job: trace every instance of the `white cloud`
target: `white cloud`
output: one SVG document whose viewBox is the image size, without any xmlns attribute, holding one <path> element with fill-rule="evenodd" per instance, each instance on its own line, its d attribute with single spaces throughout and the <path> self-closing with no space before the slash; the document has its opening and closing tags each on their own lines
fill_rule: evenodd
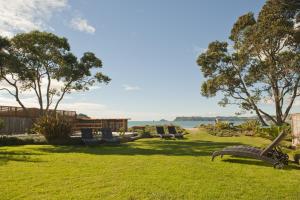
<svg viewBox="0 0 300 200">
<path fill-rule="evenodd" d="M 12 96 L 0 96 L 0 100 L 1 104 L 0 105 L 5 106 L 18 106 L 18 107 L 20 106 Z M 31 97 L 27 97 L 29 98 L 22 98 L 22 103 L 27 107 L 38 107 L 38 103 L 36 99 L 37 98 Z"/>
<path fill-rule="evenodd" d="M 79 113 L 92 113 L 94 112 L 99 113 L 99 111 L 104 110 L 107 108 L 105 105 L 96 103 L 82 102 L 74 102 L 72 103 L 62 103 L 59 105 L 59 109 L 68 110 L 78 111 L 76 112 Z"/>
<path fill-rule="evenodd" d="M 47 21 L 51 18 L 54 12 L 60 11 L 67 7 L 67 0 L 0 0 L 0 34 L 4 36 L 11 37 L 16 33 L 21 32 L 25 32 L 37 29 L 43 30 L 48 29 L 53 29 L 47 25 Z"/>
<path fill-rule="evenodd" d="M 123 87 L 125 91 L 136 91 L 141 90 L 141 88 L 137 86 L 133 86 L 126 84 L 124 84 Z"/>
<path fill-rule="evenodd" d="M 76 17 L 71 20 L 70 25 L 73 29 L 92 34 L 97 30 L 94 27 L 89 24 L 87 20 L 80 17 Z"/>
</svg>

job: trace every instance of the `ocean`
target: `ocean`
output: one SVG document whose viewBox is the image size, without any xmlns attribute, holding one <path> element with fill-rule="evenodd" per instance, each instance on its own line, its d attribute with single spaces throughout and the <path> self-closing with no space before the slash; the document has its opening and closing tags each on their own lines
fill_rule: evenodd
<svg viewBox="0 0 300 200">
<path fill-rule="evenodd" d="M 213 124 L 216 122 L 212 121 L 128 121 L 128 125 L 129 127 L 136 126 L 154 125 L 176 125 L 180 126 L 184 128 L 193 128 L 201 124 Z M 233 121 L 234 124 L 237 125 L 243 122 L 244 121 Z"/>
</svg>

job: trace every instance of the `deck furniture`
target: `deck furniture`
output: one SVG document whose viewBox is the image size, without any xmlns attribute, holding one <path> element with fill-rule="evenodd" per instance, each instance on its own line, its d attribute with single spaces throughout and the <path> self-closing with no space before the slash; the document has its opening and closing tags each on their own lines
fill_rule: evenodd
<svg viewBox="0 0 300 200">
<path fill-rule="evenodd" d="M 100 140 L 99 139 L 94 137 L 92 128 L 82 128 L 81 131 L 81 136 L 82 142 L 86 145 L 95 145 L 100 143 Z"/>
<path fill-rule="evenodd" d="M 105 143 L 118 144 L 121 142 L 119 137 L 114 137 L 112 133 L 112 130 L 109 128 L 102 128 L 103 129 L 100 129 L 101 134 L 102 132 L 102 141 L 107 142 Z"/>
<path fill-rule="evenodd" d="M 178 133 L 175 126 L 168 126 L 168 130 L 169 134 L 174 135 L 175 138 L 181 138 L 182 139 L 183 138 L 183 134 L 182 133 Z"/>
<path fill-rule="evenodd" d="M 160 137 L 161 138 L 173 138 L 174 136 L 175 135 L 167 134 L 165 133 L 164 128 L 163 126 L 156 126 L 156 129 L 157 133 Z"/>
<path fill-rule="evenodd" d="M 283 153 L 279 147 L 278 146 L 285 136 L 285 132 L 281 132 L 272 143 L 271 143 L 264 149 L 262 149 L 250 146 L 242 146 L 244 145 L 227 147 L 219 151 L 217 151 L 213 152 L 212 157 L 212 161 L 213 161 L 215 157 L 219 156 L 223 157 L 223 155 L 229 155 L 239 157 L 244 157 L 256 159 L 261 160 L 268 163 L 273 165 L 275 169 L 276 168 L 283 168 L 286 164 L 287 166 L 289 158 L 287 154 Z"/>
</svg>

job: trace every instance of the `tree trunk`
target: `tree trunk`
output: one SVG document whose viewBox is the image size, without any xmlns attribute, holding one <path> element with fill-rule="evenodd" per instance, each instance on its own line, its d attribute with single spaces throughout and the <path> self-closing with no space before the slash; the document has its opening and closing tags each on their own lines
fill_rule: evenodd
<svg viewBox="0 0 300 200">
<path fill-rule="evenodd" d="M 254 109 L 259 119 L 259 120 L 263 126 L 268 126 L 268 125 L 263 118 L 260 113 L 259 110 L 255 104 L 254 107 L 255 105 L 255 109 Z"/>
</svg>

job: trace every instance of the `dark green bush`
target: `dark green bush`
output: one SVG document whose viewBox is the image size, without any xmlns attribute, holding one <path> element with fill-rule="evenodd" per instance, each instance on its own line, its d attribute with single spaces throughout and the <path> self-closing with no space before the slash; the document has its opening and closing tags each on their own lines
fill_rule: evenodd
<svg viewBox="0 0 300 200">
<path fill-rule="evenodd" d="M 23 136 L 1 136 L 0 139 L 0 145 L 2 146 L 19 145 L 37 144 L 45 144 L 47 143 L 44 137 L 42 136 L 40 137 L 36 135 L 25 135 Z"/>
<path fill-rule="evenodd" d="M 232 128 L 232 127 L 229 122 L 222 122 L 220 121 L 215 124 L 215 129 L 220 130 L 228 130 Z"/>
<path fill-rule="evenodd" d="M 210 124 L 202 125 L 199 127 L 206 129 L 209 134 L 221 137 L 225 137 L 238 136 L 240 135 L 240 131 L 234 126 L 231 123 L 227 122 L 218 122 L 215 124 Z"/>
<path fill-rule="evenodd" d="M 268 127 L 262 127 L 258 129 L 258 133 L 257 134 L 261 137 L 267 138 L 272 140 L 278 136 L 282 131 L 285 131 L 288 139 L 291 137 L 291 126 L 288 124 L 287 124 L 280 126 L 272 125 Z"/>
<path fill-rule="evenodd" d="M 35 123 L 31 131 L 38 134 L 42 134 L 48 141 L 50 140 L 54 141 L 58 139 L 61 140 L 67 140 L 70 136 L 72 133 L 72 126 L 70 122 L 62 117 L 58 115 L 54 116 L 47 116 L 47 115 L 38 119 Z"/>
<path fill-rule="evenodd" d="M 250 120 L 246 121 L 236 127 L 242 132 L 242 134 L 250 136 L 254 136 L 254 135 L 258 134 L 260 127 L 261 126 L 259 121 L 255 120 Z"/>
<path fill-rule="evenodd" d="M 247 121 L 246 121 L 239 125 L 238 127 L 240 127 L 242 131 L 257 131 L 257 128 L 261 127 L 260 126 L 260 125 L 259 121 L 255 120 L 249 120 Z"/>
<path fill-rule="evenodd" d="M 79 137 L 74 137 L 59 139 L 53 139 L 49 141 L 47 140 L 46 139 L 43 135 L 34 134 L 32 135 L 22 135 L 14 136 L 0 136 L 0 146 L 12 146 L 19 145 L 34 145 L 39 144 L 39 145 L 43 144 L 66 145 L 81 145 L 82 143 L 81 138 Z"/>
<path fill-rule="evenodd" d="M 288 124 L 281 126 L 272 125 L 267 127 L 261 127 L 259 121 L 255 120 L 251 120 L 243 123 L 237 126 L 233 126 L 229 123 L 225 122 L 219 122 L 215 124 L 203 124 L 198 127 L 200 128 L 204 128 L 209 134 L 217 136 L 237 136 L 242 135 L 253 136 L 257 136 L 266 138 L 272 140 L 278 136 L 282 131 L 285 131 L 287 135 L 286 140 L 291 140 L 292 136 L 291 135 L 291 126 Z"/>
</svg>

